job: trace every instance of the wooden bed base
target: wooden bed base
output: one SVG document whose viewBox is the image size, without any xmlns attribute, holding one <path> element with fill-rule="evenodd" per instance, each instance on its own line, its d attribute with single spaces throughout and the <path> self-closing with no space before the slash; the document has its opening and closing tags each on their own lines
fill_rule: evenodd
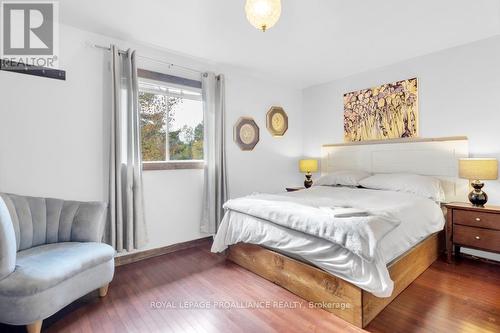
<svg viewBox="0 0 500 333">
<path fill-rule="evenodd" d="M 231 246 L 228 251 L 228 259 L 239 265 L 309 301 L 315 303 L 316 307 L 320 307 L 353 324 L 358 327 L 363 328 L 412 282 L 432 264 L 438 257 L 443 247 L 444 238 L 442 232 L 431 235 L 388 265 L 390 275 L 394 282 L 394 290 L 392 296 L 388 298 L 379 298 L 352 284 L 330 274 L 318 268 L 254 244 L 241 243 Z"/>
</svg>

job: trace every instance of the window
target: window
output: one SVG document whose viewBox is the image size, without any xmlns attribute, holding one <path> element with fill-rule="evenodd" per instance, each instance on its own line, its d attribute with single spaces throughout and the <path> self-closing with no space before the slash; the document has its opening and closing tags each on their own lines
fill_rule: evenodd
<svg viewBox="0 0 500 333">
<path fill-rule="evenodd" d="M 139 70 L 139 98 L 142 154 L 144 170 L 191 168 L 203 168 L 203 109 L 201 89 L 201 82 L 149 71 Z"/>
</svg>

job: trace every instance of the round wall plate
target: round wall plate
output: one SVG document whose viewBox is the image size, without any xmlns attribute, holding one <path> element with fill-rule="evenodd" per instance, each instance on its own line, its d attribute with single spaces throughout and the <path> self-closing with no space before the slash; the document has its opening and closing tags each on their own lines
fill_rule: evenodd
<svg viewBox="0 0 500 333">
<path fill-rule="evenodd" d="M 266 117 L 266 126 L 268 130 L 272 135 L 272 136 L 279 137 L 284 135 L 288 128 L 288 117 L 286 113 L 282 107 L 274 106 L 268 110 Z"/>
<path fill-rule="evenodd" d="M 245 151 L 249 151 L 253 150 L 256 145 L 259 141 L 260 135 L 258 126 L 255 122 L 252 117 L 240 117 L 234 126 L 234 140 L 241 150 Z"/>
</svg>

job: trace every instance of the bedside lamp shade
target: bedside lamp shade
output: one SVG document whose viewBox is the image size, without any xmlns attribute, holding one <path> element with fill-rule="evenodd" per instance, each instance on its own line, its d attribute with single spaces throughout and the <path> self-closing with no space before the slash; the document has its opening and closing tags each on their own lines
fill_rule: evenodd
<svg viewBox="0 0 500 333">
<path fill-rule="evenodd" d="M 470 180 L 494 180 L 498 178 L 498 161 L 493 158 L 466 158 L 462 159 L 459 159 L 459 177 Z"/>
<path fill-rule="evenodd" d="M 299 161 L 299 168 L 300 172 L 305 173 L 310 173 L 317 172 L 318 170 L 318 161 L 314 159 L 304 159 Z"/>
</svg>

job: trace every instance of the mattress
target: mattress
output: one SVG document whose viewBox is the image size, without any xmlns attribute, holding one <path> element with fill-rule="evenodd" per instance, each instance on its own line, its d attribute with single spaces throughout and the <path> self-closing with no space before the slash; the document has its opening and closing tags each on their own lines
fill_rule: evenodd
<svg viewBox="0 0 500 333">
<path fill-rule="evenodd" d="M 388 297 L 392 294 L 393 284 L 386 265 L 430 235 L 443 229 L 445 223 L 443 214 L 439 204 L 427 199 L 408 193 L 341 187 L 319 186 L 306 190 L 283 194 L 290 198 L 299 197 L 319 202 L 328 197 L 343 197 L 351 206 L 369 210 L 370 212 L 383 214 L 389 212 L 394 215 L 400 220 L 400 224 L 381 239 L 378 245 L 374 260 L 370 262 L 339 245 L 326 240 L 261 219 L 235 211 L 227 211 L 221 223 L 212 247 L 212 252 L 221 252 L 230 245 L 242 242 L 260 245 L 314 265 L 359 287 L 379 297 Z"/>
</svg>

